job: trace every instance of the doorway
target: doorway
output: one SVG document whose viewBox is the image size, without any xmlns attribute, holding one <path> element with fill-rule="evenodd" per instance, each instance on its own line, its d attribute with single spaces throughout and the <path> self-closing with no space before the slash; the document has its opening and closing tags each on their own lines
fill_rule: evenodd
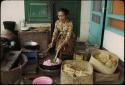
<svg viewBox="0 0 125 85">
<path fill-rule="evenodd" d="M 81 12 L 80 14 L 81 10 L 81 1 L 79 0 L 75 0 L 73 1 L 69 0 L 65 1 L 67 0 L 62 0 L 60 1 L 55 1 L 53 4 L 53 12 L 52 27 L 52 31 L 53 33 L 55 21 L 57 20 L 57 10 L 61 8 L 65 8 L 69 10 L 70 13 L 69 16 L 70 14 L 69 18 L 73 23 L 73 30 L 77 38 L 78 37 L 80 36 L 80 16 Z"/>
</svg>

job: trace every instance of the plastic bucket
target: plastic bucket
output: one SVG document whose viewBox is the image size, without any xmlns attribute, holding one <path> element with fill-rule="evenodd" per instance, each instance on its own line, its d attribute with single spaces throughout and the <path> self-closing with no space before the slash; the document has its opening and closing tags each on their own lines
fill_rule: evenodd
<svg viewBox="0 0 125 85">
<path fill-rule="evenodd" d="M 53 82 L 52 78 L 45 76 L 40 76 L 42 77 L 38 77 L 33 80 L 32 84 L 53 84 Z"/>
</svg>

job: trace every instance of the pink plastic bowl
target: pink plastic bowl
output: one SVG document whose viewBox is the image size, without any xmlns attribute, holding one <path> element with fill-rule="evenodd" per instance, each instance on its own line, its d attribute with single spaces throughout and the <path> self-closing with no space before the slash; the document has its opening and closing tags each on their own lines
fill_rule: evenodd
<svg viewBox="0 0 125 85">
<path fill-rule="evenodd" d="M 42 76 L 42 77 L 35 78 L 32 83 L 33 84 L 53 84 L 53 82 L 52 78 L 46 76 Z"/>
</svg>

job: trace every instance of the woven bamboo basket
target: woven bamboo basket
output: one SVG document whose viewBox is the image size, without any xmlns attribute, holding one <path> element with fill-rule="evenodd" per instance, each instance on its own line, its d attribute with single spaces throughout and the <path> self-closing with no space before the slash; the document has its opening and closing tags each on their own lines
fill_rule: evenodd
<svg viewBox="0 0 125 85">
<path fill-rule="evenodd" d="M 61 76 L 60 80 L 61 84 L 93 84 L 93 69 L 92 65 L 87 62 L 89 61 L 77 60 L 66 60 L 62 63 L 61 72 Z M 85 67 L 87 71 L 88 75 L 83 75 L 85 76 L 81 75 L 83 76 L 75 76 L 74 74 L 72 75 L 68 73 L 65 71 L 64 70 L 64 65 L 66 65 L 67 64 L 72 64 L 76 67 L 79 67 L 81 69 Z"/>
<path fill-rule="evenodd" d="M 118 58 L 116 55 L 110 52 L 103 50 L 95 50 L 97 51 L 93 51 L 89 62 L 92 64 L 94 69 L 99 72 L 105 74 L 112 74 L 116 71 L 118 64 L 119 59 Z M 105 53 L 111 56 L 112 56 L 112 58 L 116 60 L 116 62 L 115 66 L 111 67 L 109 67 L 102 63 L 97 59 L 95 57 L 97 56 L 95 55 L 102 52 Z M 103 57 L 105 56 L 100 56 Z"/>
<path fill-rule="evenodd" d="M 118 81 L 120 76 L 120 71 L 118 69 L 112 74 L 106 74 L 100 73 L 95 71 L 94 74 L 94 81 L 97 82 L 106 82 L 113 81 L 111 82 L 116 81 Z"/>
</svg>

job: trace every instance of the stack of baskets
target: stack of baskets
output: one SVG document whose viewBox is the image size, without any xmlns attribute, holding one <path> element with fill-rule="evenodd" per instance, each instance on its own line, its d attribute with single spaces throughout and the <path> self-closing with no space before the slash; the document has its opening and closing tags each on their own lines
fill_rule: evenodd
<svg viewBox="0 0 125 85">
<path fill-rule="evenodd" d="M 75 61 L 77 60 L 66 60 L 62 63 L 61 72 L 61 84 L 93 84 L 93 68 L 89 62 L 87 61 L 79 60 Z"/>
<path fill-rule="evenodd" d="M 90 59 L 89 62 L 90 63 L 93 65 L 93 69 L 95 70 L 94 74 L 94 78 L 95 82 L 110 81 L 114 81 L 119 79 L 119 75 L 120 75 L 119 71 L 116 71 L 116 70 L 118 66 L 118 61 L 119 61 L 118 57 L 114 54 L 110 52 L 103 50 L 98 50 L 100 49 L 93 51 Z"/>
</svg>

